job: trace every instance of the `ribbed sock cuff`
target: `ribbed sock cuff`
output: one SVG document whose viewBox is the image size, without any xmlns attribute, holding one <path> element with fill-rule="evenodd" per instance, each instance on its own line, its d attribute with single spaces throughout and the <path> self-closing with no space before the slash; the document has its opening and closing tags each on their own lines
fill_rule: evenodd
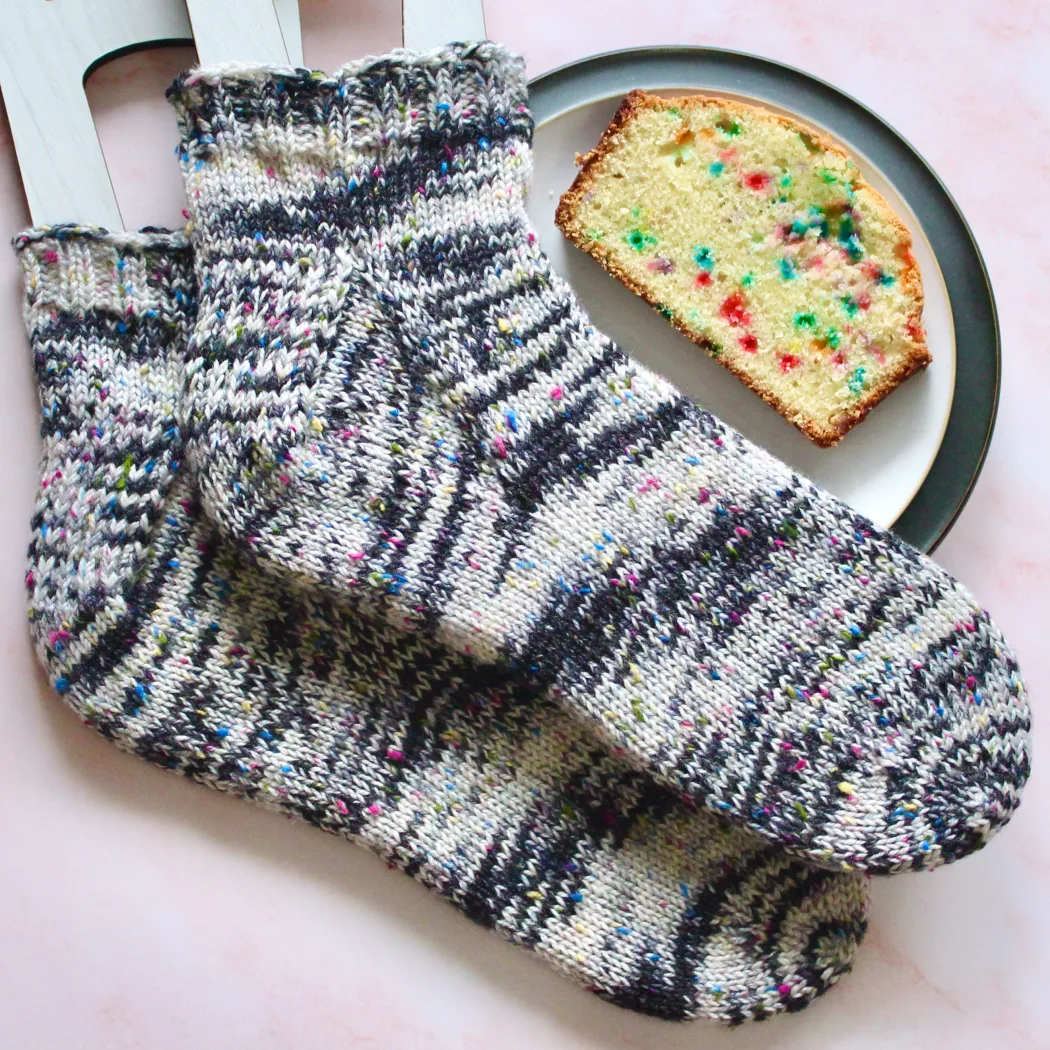
<svg viewBox="0 0 1050 1050">
<path fill-rule="evenodd" d="M 179 116 L 186 159 L 192 164 L 252 151 L 270 168 L 286 151 L 313 152 L 319 165 L 358 160 L 362 152 L 390 147 L 484 139 L 495 142 L 511 137 L 530 137 L 532 129 L 523 59 L 492 42 L 451 44 L 431 52 L 395 51 L 386 56 L 366 58 L 344 66 L 332 76 L 293 68 L 225 66 L 189 71 L 178 78 L 167 93 Z"/>
<path fill-rule="evenodd" d="M 182 233 L 148 228 L 136 233 L 112 233 L 100 227 L 65 225 L 31 228 L 12 241 L 23 270 L 27 327 L 31 336 L 35 328 L 53 315 L 105 311 L 118 316 L 159 317 L 178 321 L 192 294 L 192 260 L 188 238 Z"/>
</svg>

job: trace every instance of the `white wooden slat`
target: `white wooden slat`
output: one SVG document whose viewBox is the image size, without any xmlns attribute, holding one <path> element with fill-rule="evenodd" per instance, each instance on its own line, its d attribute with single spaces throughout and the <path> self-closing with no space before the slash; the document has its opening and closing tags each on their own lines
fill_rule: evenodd
<svg viewBox="0 0 1050 1050">
<path fill-rule="evenodd" d="M 226 62 L 285 65 L 289 62 L 288 52 L 273 0 L 186 0 L 199 62 L 203 66 Z"/>
<path fill-rule="evenodd" d="M 184 0 L 0 0 L 0 82 L 33 223 L 77 220 L 121 230 L 123 224 L 83 88 L 84 74 L 102 58 L 116 51 L 162 41 L 189 40 L 193 33 Z M 274 0 L 281 38 L 279 53 L 274 50 L 273 27 L 268 25 L 270 0 L 241 3 L 242 11 L 261 7 L 262 15 L 249 20 L 271 34 L 259 46 L 269 48 L 279 63 L 303 64 L 298 0 Z M 208 21 L 209 47 L 229 59 L 234 48 L 224 47 L 215 17 Z M 246 60 L 264 61 L 264 54 L 241 50 L 245 37 L 242 27 L 235 29 L 235 47 Z M 223 7 L 229 0 L 207 0 L 209 6 Z"/>
<path fill-rule="evenodd" d="M 37 223 L 77 220 L 122 229 L 122 222 L 82 85 L 85 73 L 99 58 L 114 51 L 161 40 L 188 39 L 192 35 L 183 0 L 0 0 L 0 83 L 33 221 Z"/>
<path fill-rule="evenodd" d="M 273 0 L 276 10 L 288 56 L 289 63 L 297 67 L 302 67 L 304 63 L 300 17 L 299 12 L 299 0 Z"/>
<path fill-rule="evenodd" d="M 402 0 L 403 41 L 406 48 L 414 50 L 428 50 L 453 41 L 477 41 L 486 39 L 486 33 L 482 0 Z"/>
</svg>

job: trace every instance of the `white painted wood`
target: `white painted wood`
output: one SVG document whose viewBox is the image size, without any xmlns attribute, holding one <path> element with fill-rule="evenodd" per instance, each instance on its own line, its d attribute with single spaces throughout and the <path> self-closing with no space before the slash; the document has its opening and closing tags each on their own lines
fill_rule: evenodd
<svg viewBox="0 0 1050 1050">
<path fill-rule="evenodd" d="M 453 41 L 478 41 L 486 39 L 486 33 L 482 0 L 402 0 L 403 39 L 405 48 L 416 50 L 428 50 Z"/>
<path fill-rule="evenodd" d="M 124 227 L 83 87 L 84 76 L 99 60 L 116 51 L 162 41 L 191 40 L 192 30 L 184 0 L 0 0 L 0 83 L 33 223 L 87 222 L 118 230 Z M 303 64 L 298 0 L 276 0 L 281 52 L 273 61 Z M 247 60 L 265 61 L 264 53 L 243 52 L 244 31 L 226 27 L 234 44 L 224 47 L 217 19 L 207 21 L 208 46 L 222 60 L 244 55 Z M 274 48 L 273 27 L 266 28 L 273 6 L 270 0 L 240 3 L 243 11 L 258 8 L 261 14 L 248 20 L 271 34 L 266 47 Z M 209 6 L 229 8 L 229 0 L 205 0 Z"/>
<path fill-rule="evenodd" d="M 299 0 L 274 0 L 274 4 L 280 24 L 289 62 L 295 67 L 302 67 L 304 63 L 302 44 L 301 25 L 299 11 Z"/>
<path fill-rule="evenodd" d="M 183 0 L 0 0 L 0 83 L 33 222 L 85 221 L 120 230 L 123 226 L 83 88 L 84 75 L 99 58 L 117 50 L 163 40 L 190 39 L 191 31 Z"/>
<path fill-rule="evenodd" d="M 224 62 L 288 65 L 289 57 L 273 0 L 186 0 L 199 62 L 203 66 Z"/>
</svg>

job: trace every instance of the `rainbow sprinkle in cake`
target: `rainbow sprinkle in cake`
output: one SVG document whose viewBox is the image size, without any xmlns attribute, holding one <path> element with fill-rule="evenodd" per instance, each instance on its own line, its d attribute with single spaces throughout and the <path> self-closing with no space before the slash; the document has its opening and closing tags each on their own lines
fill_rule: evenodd
<svg viewBox="0 0 1050 1050">
<path fill-rule="evenodd" d="M 832 446 L 897 385 L 931 361 L 921 323 L 922 285 L 907 229 L 839 146 L 794 120 L 742 103 L 704 96 L 667 99 L 634 90 L 624 100 L 594 151 L 579 159 L 581 171 L 560 202 L 555 222 L 567 237 L 643 298 L 820 446 Z"/>
</svg>

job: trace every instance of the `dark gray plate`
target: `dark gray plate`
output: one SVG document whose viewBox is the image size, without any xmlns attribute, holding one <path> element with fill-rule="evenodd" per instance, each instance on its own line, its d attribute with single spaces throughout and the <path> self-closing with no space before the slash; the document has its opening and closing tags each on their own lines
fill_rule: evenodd
<svg viewBox="0 0 1050 1050">
<path fill-rule="evenodd" d="M 966 221 L 946 188 L 918 152 L 878 116 L 850 96 L 808 74 L 775 62 L 739 52 L 686 46 L 641 48 L 607 53 L 564 66 L 531 81 L 531 106 L 538 125 L 580 103 L 604 95 L 626 94 L 632 88 L 658 89 L 696 83 L 698 87 L 760 97 L 822 125 L 853 144 L 893 179 L 894 184 L 918 219 L 932 247 L 948 291 L 956 345 L 955 385 L 950 415 L 941 445 L 924 482 L 894 525 L 894 531 L 918 548 L 931 552 L 947 534 L 968 499 L 984 462 L 997 411 L 1000 385 L 1000 343 L 996 309 L 985 265 Z"/>
</svg>

